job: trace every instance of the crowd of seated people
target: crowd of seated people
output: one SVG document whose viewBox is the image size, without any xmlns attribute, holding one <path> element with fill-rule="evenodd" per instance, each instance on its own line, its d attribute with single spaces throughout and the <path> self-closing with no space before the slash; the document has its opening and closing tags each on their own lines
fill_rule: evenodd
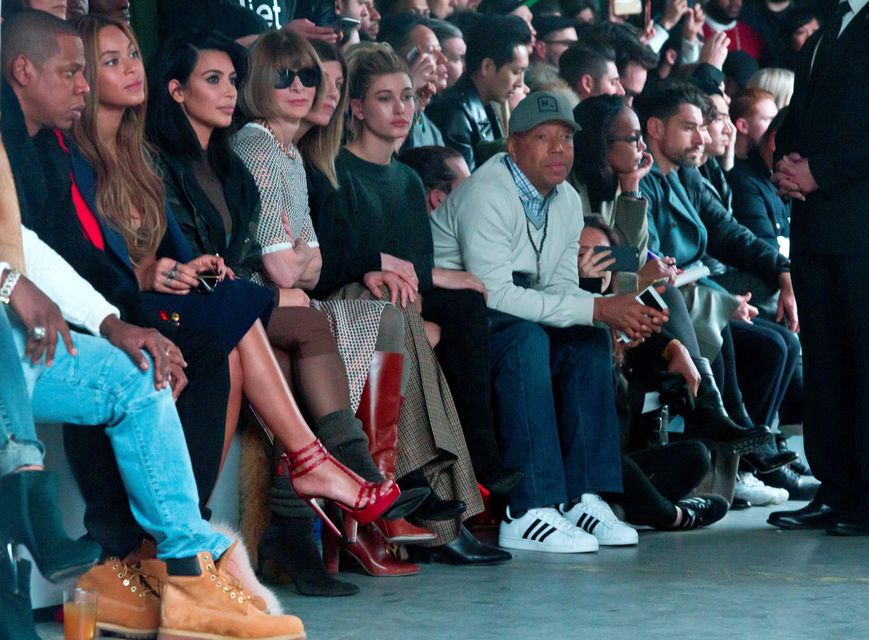
<svg viewBox="0 0 869 640">
<path fill-rule="evenodd" d="M 772 182 L 776 135 L 791 100 L 797 53 L 827 12 L 819 3 L 713 0 L 702 7 L 679 0 L 658 3 L 648 23 L 577 1 L 314 0 L 249 8 L 227 0 L 189 4 L 158 1 L 160 44 L 145 58 L 134 30 L 136 6 L 126 1 L 3 2 L 0 185 L 0 470 L 1 540 L 27 546 L 42 575 L 98 591 L 97 627 L 136 638 L 303 638 L 304 628 L 263 584 L 290 578 L 301 595 L 342 596 L 360 591 L 335 575 L 352 564 L 377 577 L 420 573 L 420 563 L 493 564 L 511 560 L 510 550 L 581 554 L 642 543 L 638 529 L 687 530 L 712 525 L 734 508 L 812 498 L 818 484 L 778 427 L 802 421 L 802 368 L 798 313 L 788 260 L 790 207 Z M 60 523 L 56 486 L 33 422 L 63 422 L 63 449 L 85 503 L 85 539 L 69 540 Z M 35 638 L 28 596 L 29 564 L 11 556 L 0 561 L 1 638 Z M 241 532 L 212 527 L 209 501 L 234 439 L 241 443 Z M 738 456 L 735 489 L 713 492 L 707 482 L 717 461 Z M 485 509 L 498 526 L 496 546 L 483 541 L 475 526 Z M 649 392 L 665 405 L 654 422 L 636 402 Z M 668 435 L 666 412 L 685 425 Z M 312 523 L 323 519 L 322 553 Z"/>
</svg>

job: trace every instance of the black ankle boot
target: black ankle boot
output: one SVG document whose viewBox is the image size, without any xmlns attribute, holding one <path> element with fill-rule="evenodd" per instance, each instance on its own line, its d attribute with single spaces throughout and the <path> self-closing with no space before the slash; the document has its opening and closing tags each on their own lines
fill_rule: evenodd
<svg viewBox="0 0 869 640">
<path fill-rule="evenodd" d="M 4 514 L 0 526 L 0 542 L 4 545 L 11 542 L 24 545 L 30 552 L 43 576 L 53 583 L 83 572 L 99 559 L 101 548 L 94 542 L 72 540 L 67 536 L 62 524 L 57 496 L 57 485 L 55 475 L 47 471 L 26 471 L 3 475 L 0 479 L 0 513 Z"/>
<path fill-rule="evenodd" d="M 751 418 L 744 403 L 740 402 L 740 403 L 727 407 L 726 410 L 731 419 L 740 426 L 747 429 L 755 427 L 755 424 Z"/>
<path fill-rule="evenodd" d="M 813 474 L 809 466 L 796 454 L 797 458 L 790 466 L 792 470 L 801 476 L 813 477 Z M 778 432 L 775 436 L 776 445 L 779 452 L 789 452 L 790 450 L 787 443 L 788 436 Z"/>
<path fill-rule="evenodd" d="M 746 463 L 752 470 L 762 474 L 769 473 L 796 461 L 798 457 L 796 453 L 790 451 L 780 452 L 776 446 L 772 443 L 767 443 L 755 451 L 749 452 L 742 455 L 742 461 Z"/>
<path fill-rule="evenodd" d="M 258 550 L 260 570 L 265 579 L 274 582 L 276 577 L 282 572 L 287 574 L 300 594 L 310 596 L 345 596 L 354 595 L 359 592 L 359 587 L 353 584 L 337 580 L 329 576 L 313 538 L 312 527 L 313 519 L 309 517 L 291 518 L 274 515 L 260 542 Z"/>
<path fill-rule="evenodd" d="M 287 574 L 300 594 L 311 596 L 349 596 L 359 592 L 357 585 L 333 579 L 328 573 L 313 537 L 313 517 L 306 503 L 296 495 L 284 477 L 277 477 L 270 491 L 271 520 L 260 541 L 258 549 L 259 568 L 263 580 L 279 583 L 281 574 Z"/>
<path fill-rule="evenodd" d="M 709 362 L 706 358 L 692 358 L 701 376 L 700 384 L 692 418 L 692 426 L 686 434 L 691 437 L 725 446 L 739 453 L 747 453 L 772 440 L 772 435 L 767 427 L 754 426 L 747 428 L 741 426 L 731 419 L 724 407 L 719 390 L 715 382 Z"/>
<path fill-rule="evenodd" d="M 1 549 L 0 554 L 0 640 L 40 640 L 35 630 L 33 614 L 29 591 L 30 587 L 31 563 L 24 560 L 17 560 L 9 557 L 8 549 Z"/>
</svg>

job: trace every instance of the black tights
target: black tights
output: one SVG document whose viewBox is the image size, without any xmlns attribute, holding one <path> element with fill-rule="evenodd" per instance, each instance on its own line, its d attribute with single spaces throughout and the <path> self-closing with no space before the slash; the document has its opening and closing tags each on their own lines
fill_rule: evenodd
<svg viewBox="0 0 869 640">
<path fill-rule="evenodd" d="M 350 408 L 347 374 L 327 318 L 321 311 L 310 307 L 282 307 L 274 310 L 267 328 L 268 339 L 275 348 L 289 355 L 294 386 L 298 391 L 297 400 L 309 417 L 316 419 L 343 409 Z"/>
<path fill-rule="evenodd" d="M 347 373 L 326 315 L 317 309 L 309 307 L 281 307 L 274 310 L 267 328 L 267 333 L 272 346 L 289 356 L 289 363 L 282 361 L 282 368 L 291 370 L 293 387 L 297 390 L 297 400 L 309 417 L 315 420 L 336 412 L 350 408 Z M 403 319 L 400 313 L 392 307 L 387 307 L 382 314 L 375 350 L 403 352 Z"/>
<path fill-rule="evenodd" d="M 681 441 L 664 446 L 646 449 L 622 456 L 624 496 L 617 500 L 624 507 L 627 521 L 632 524 L 666 528 L 672 525 L 676 518 L 675 503 L 687 496 L 703 479 L 710 469 L 710 455 L 705 446 L 695 441 Z"/>
</svg>

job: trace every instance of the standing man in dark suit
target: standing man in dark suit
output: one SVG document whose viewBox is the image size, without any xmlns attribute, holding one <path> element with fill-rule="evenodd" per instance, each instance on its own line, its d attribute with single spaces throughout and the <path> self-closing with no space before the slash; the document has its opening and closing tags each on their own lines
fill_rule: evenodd
<svg viewBox="0 0 869 640">
<path fill-rule="evenodd" d="M 769 523 L 779 527 L 821 529 L 840 535 L 869 535 L 869 361 L 869 291 L 865 285 L 869 274 L 869 235 L 866 231 L 869 210 L 869 0 L 842 1 L 824 29 L 817 32 L 804 46 L 798 63 L 795 92 L 787 118 L 777 136 L 779 160 L 773 179 L 782 195 L 793 198 L 791 249 L 794 283 L 802 318 L 806 398 L 804 424 L 807 458 L 822 485 L 815 499 L 802 510 L 770 514 Z"/>
</svg>

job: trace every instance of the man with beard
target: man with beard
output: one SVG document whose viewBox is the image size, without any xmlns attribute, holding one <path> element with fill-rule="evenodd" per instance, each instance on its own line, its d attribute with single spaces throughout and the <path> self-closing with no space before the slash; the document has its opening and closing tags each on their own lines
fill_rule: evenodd
<svg viewBox="0 0 869 640">
<path fill-rule="evenodd" d="M 739 20 L 743 5 L 743 0 L 712 0 L 704 6 L 706 14 L 706 23 L 703 27 L 703 33 L 704 39 L 708 39 L 715 32 L 725 32 L 730 40 L 729 51 L 743 51 L 757 61 L 761 60 L 765 54 L 765 45 L 761 36 L 745 22 Z"/>
</svg>

